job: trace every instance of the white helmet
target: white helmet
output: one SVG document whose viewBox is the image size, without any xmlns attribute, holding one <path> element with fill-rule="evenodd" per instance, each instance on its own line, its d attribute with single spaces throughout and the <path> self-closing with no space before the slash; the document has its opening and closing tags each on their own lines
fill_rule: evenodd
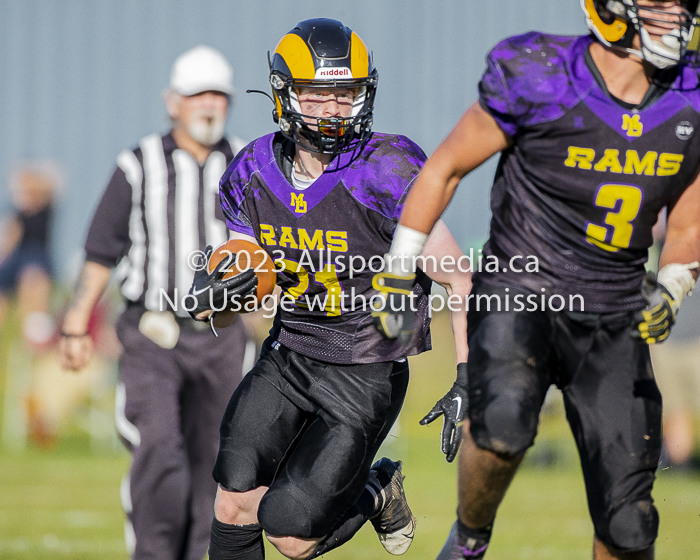
<svg viewBox="0 0 700 560">
<path fill-rule="evenodd" d="M 217 91 L 230 96 L 234 94 L 233 79 L 233 69 L 225 57 L 217 50 L 205 45 L 199 45 L 182 54 L 176 59 L 172 67 L 170 79 L 170 89 L 184 96 L 190 96 L 207 91 Z"/>
</svg>

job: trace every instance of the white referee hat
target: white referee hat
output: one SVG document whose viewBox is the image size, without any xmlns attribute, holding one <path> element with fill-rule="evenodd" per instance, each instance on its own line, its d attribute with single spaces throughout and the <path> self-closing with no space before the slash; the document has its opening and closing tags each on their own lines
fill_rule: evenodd
<svg viewBox="0 0 700 560">
<path fill-rule="evenodd" d="M 176 59 L 172 67 L 170 79 L 170 88 L 184 96 L 189 96 L 208 91 L 215 91 L 224 93 L 232 96 L 234 92 L 233 83 L 233 69 L 221 52 L 206 45 L 199 45 L 182 54 Z"/>
</svg>

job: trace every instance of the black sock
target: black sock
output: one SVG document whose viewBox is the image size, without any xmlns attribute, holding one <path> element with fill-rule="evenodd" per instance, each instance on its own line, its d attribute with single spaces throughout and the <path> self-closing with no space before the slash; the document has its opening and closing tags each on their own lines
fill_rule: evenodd
<svg viewBox="0 0 700 560">
<path fill-rule="evenodd" d="M 245 525 L 232 525 L 223 523 L 215 518 L 212 523 L 209 556 L 209 560 L 264 560 L 265 556 L 262 535 L 262 529 L 259 524 Z"/>
<path fill-rule="evenodd" d="M 366 487 L 355 505 L 351 507 L 345 515 L 340 523 L 316 548 L 310 557 L 314 558 L 326 553 L 350 540 L 354 535 L 375 512 L 375 497 Z"/>
<path fill-rule="evenodd" d="M 457 539 L 459 544 L 465 552 L 465 558 L 469 557 L 468 552 L 472 552 L 476 555 L 479 554 L 483 555 L 489 543 L 492 531 L 492 524 L 479 529 L 472 529 L 463 524 L 458 517 L 457 524 Z"/>
<path fill-rule="evenodd" d="M 470 529 L 457 520 L 453 525 L 445 543 L 436 560 L 453 560 L 458 558 L 464 560 L 479 560 L 484 558 L 491 534 L 491 525 L 481 529 Z"/>
</svg>

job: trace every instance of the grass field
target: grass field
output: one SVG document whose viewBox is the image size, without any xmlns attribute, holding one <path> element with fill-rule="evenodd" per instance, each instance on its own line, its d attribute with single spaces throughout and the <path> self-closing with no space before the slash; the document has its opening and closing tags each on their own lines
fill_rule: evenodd
<svg viewBox="0 0 700 560">
<path fill-rule="evenodd" d="M 123 519 L 119 498 L 119 483 L 130 462 L 125 452 L 90 453 L 86 437 L 76 429 L 65 436 L 51 452 L 30 448 L 21 453 L 0 452 L 0 559 L 126 560 L 123 540 Z M 592 527 L 588 517 L 582 479 L 567 426 L 554 405 L 552 412 L 543 416 L 538 441 L 512 485 L 497 518 L 488 559 L 560 559 L 573 560 L 590 558 Z M 412 361 L 412 381 L 397 431 L 386 442 L 383 453 L 404 461 L 408 496 L 419 523 L 415 542 L 403 559 L 428 560 L 436 556 L 454 519 L 456 465 L 448 465 L 439 451 L 439 426 L 419 427 L 418 420 L 448 388 L 454 378 L 448 324 L 441 318 L 434 326 L 435 350 Z M 660 470 L 654 496 L 662 518 L 656 557 L 662 560 L 700 558 L 700 476 Z M 348 545 L 326 555 L 337 560 L 388 558 L 368 524 Z M 268 545 L 267 559 L 282 558 Z"/>
</svg>

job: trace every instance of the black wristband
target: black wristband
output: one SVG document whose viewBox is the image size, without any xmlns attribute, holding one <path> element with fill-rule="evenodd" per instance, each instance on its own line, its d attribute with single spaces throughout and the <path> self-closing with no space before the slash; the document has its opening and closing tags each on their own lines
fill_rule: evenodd
<svg viewBox="0 0 700 560">
<path fill-rule="evenodd" d="M 84 333 L 69 333 L 62 331 L 61 330 L 60 335 L 60 336 L 64 338 L 81 338 L 89 336 L 88 332 Z"/>
<path fill-rule="evenodd" d="M 455 383 L 462 387 L 466 389 L 468 382 L 467 362 L 457 364 L 457 377 Z"/>
</svg>

